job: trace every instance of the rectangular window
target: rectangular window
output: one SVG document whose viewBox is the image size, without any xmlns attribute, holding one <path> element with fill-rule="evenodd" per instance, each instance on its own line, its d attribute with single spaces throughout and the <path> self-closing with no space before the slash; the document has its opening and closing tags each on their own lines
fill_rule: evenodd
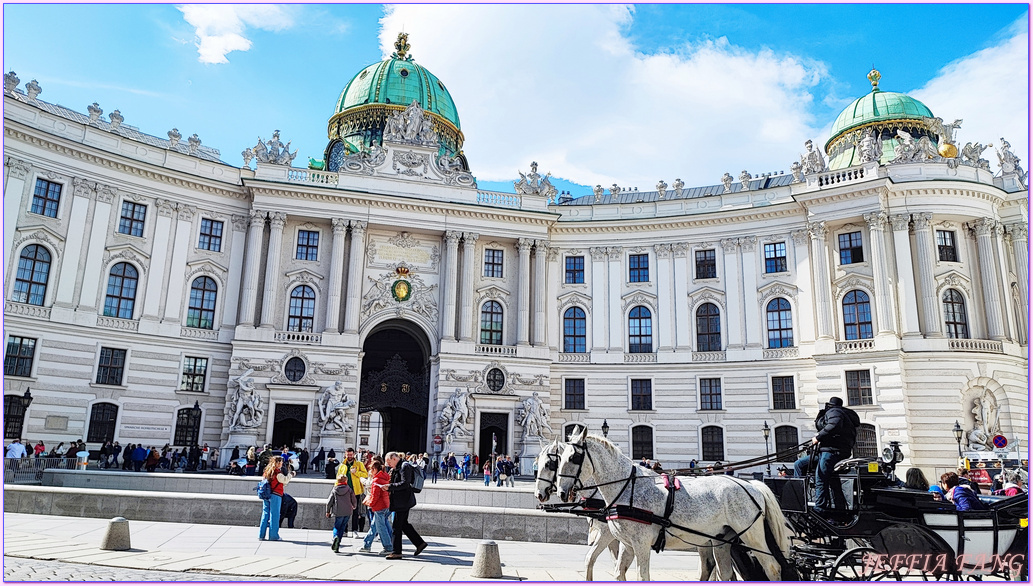
<svg viewBox="0 0 1033 586">
<path fill-rule="evenodd" d="M 640 380 L 634 378 L 631 382 L 631 410 L 652 410 L 651 380 L 646 379 Z"/>
<path fill-rule="evenodd" d="M 318 260 L 318 247 L 319 235 L 318 231 L 299 230 L 298 235 L 298 240 L 296 254 L 296 259 L 314 261 Z"/>
<path fill-rule="evenodd" d="M 201 221 L 201 227 L 198 248 L 215 252 L 220 252 L 223 230 L 223 222 L 211 219 L 203 218 Z"/>
<path fill-rule="evenodd" d="M 368 414 L 364 414 L 360 416 L 359 429 L 361 431 L 370 431 L 370 422 L 371 416 Z"/>
<path fill-rule="evenodd" d="M 564 409 L 585 410 L 585 383 L 584 379 L 565 379 Z"/>
<path fill-rule="evenodd" d="M 777 410 L 787 410 L 796 409 L 795 397 L 794 380 L 792 376 L 772 377 L 773 408 Z"/>
<path fill-rule="evenodd" d="M 638 282 L 649 282 L 649 259 L 648 254 L 634 254 L 629 256 L 629 282 L 635 283 Z"/>
<path fill-rule="evenodd" d="M 848 406 L 873 405 L 873 400 L 871 388 L 871 375 L 869 370 L 860 370 L 858 371 L 846 371 L 846 378 L 848 401 Z"/>
<path fill-rule="evenodd" d="M 957 250 L 956 246 L 955 233 L 952 231 L 936 230 L 936 237 L 938 252 L 938 257 L 940 261 L 951 262 L 958 262 Z"/>
<path fill-rule="evenodd" d="M 126 355 L 126 350 L 102 347 L 101 349 L 96 382 L 99 384 L 121 386 L 122 382 Z"/>
<path fill-rule="evenodd" d="M 189 357 L 184 357 L 182 380 L 180 390 L 198 392 L 204 392 L 207 370 L 207 358 Z"/>
<path fill-rule="evenodd" d="M 145 205 L 127 201 L 123 201 L 118 230 L 119 233 L 139 237 L 143 236 L 146 209 Z"/>
<path fill-rule="evenodd" d="M 572 284 L 584 283 L 584 256 L 572 256 L 565 259 L 565 283 Z"/>
<path fill-rule="evenodd" d="M 8 343 L 5 356 L 4 369 L 5 376 L 10 376 L 27 377 L 31 376 L 36 339 L 19 337 L 11 335 L 8 339 Z"/>
<path fill-rule="evenodd" d="M 62 188 L 61 184 L 37 178 L 31 208 L 32 213 L 43 215 L 50 217 L 56 218 Z"/>
<path fill-rule="evenodd" d="M 494 278 L 503 278 L 503 251 L 494 249 L 486 249 L 484 257 L 484 276 Z"/>
<path fill-rule="evenodd" d="M 840 265 L 859 263 L 864 261 L 862 238 L 861 231 L 838 235 L 840 256 Z"/>
<path fill-rule="evenodd" d="M 699 379 L 700 387 L 700 410 L 722 410 L 721 383 L 720 378 Z"/>
<path fill-rule="evenodd" d="M 695 265 L 696 279 L 711 279 L 717 277 L 716 270 L 716 254 L 713 248 L 708 250 L 699 250 L 695 252 Z"/>
<path fill-rule="evenodd" d="M 776 243 L 764 244 L 765 273 L 787 272 L 786 246 L 785 242 L 780 242 Z"/>
</svg>

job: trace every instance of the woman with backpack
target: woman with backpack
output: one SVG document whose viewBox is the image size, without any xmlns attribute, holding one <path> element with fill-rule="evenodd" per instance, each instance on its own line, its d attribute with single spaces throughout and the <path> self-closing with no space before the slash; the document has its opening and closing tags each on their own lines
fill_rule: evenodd
<svg viewBox="0 0 1033 586">
<path fill-rule="evenodd" d="M 273 541 L 280 541 L 279 532 L 279 523 L 284 487 L 294 476 L 293 472 L 283 475 L 282 470 L 284 462 L 281 456 L 273 456 L 263 473 L 263 483 L 267 482 L 269 486 L 269 499 L 263 499 L 263 510 L 260 525 L 259 540 L 266 540 L 266 532 L 269 531 L 269 539 Z"/>
</svg>

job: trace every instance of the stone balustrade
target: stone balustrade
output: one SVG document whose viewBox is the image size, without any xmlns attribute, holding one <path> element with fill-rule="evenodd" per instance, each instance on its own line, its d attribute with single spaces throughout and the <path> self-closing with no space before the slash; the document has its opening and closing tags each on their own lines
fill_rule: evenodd
<svg viewBox="0 0 1033 586">
<path fill-rule="evenodd" d="M 287 172 L 287 178 L 290 183 L 297 183 L 337 186 L 340 174 L 323 171 L 291 168 Z"/>
<path fill-rule="evenodd" d="M 47 307 L 11 302 L 9 301 L 5 303 L 5 313 L 8 314 L 25 316 L 49 320 L 51 313 L 51 308 Z"/>
<path fill-rule="evenodd" d="M 788 347 L 786 348 L 765 349 L 763 352 L 763 359 L 769 359 L 795 358 L 799 356 L 799 349 L 796 347 Z"/>
<path fill-rule="evenodd" d="M 722 362 L 726 360 L 726 353 L 723 351 L 717 351 L 713 352 L 692 352 L 692 358 L 693 362 Z"/>
<path fill-rule="evenodd" d="M 990 340 L 972 339 L 949 339 L 949 348 L 952 350 L 1003 353 L 1004 351 L 1002 342 Z"/>
<path fill-rule="evenodd" d="M 853 340 L 838 342 L 836 342 L 835 347 L 836 353 L 842 353 L 868 351 L 872 351 L 875 347 L 873 339 L 862 339 L 860 340 Z"/>
<path fill-rule="evenodd" d="M 498 345 L 485 344 L 475 345 L 475 353 L 496 356 L 517 356 L 517 347 Z"/>
<path fill-rule="evenodd" d="M 287 343 L 306 344 L 321 344 L 322 338 L 322 334 L 318 333 L 308 332 L 278 331 L 274 335 L 274 341 Z"/>
<path fill-rule="evenodd" d="M 521 196 L 513 194 L 499 192 L 481 191 L 477 191 L 477 203 L 480 204 L 518 209 L 522 207 L 522 201 Z"/>
<path fill-rule="evenodd" d="M 818 187 L 826 187 L 848 183 L 851 183 L 864 180 L 865 176 L 865 169 L 862 167 L 854 167 L 838 171 L 819 174 L 817 178 Z"/>
<path fill-rule="evenodd" d="M 102 327 L 127 331 L 138 331 L 139 327 L 139 322 L 136 320 L 130 320 L 104 316 L 99 316 L 97 320 L 97 326 Z"/>
</svg>

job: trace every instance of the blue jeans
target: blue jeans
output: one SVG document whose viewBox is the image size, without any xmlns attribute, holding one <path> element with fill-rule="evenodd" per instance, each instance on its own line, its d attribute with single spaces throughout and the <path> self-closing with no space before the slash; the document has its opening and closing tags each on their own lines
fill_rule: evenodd
<svg viewBox="0 0 1033 586">
<path fill-rule="evenodd" d="M 363 546 L 369 550 L 375 538 L 379 536 L 384 550 L 392 550 L 393 533 L 388 521 L 390 510 L 386 508 L 382 510 L 373 512 L 373 517 L 369 531 L 365 537 Z"/>
<path fill-rule="evenodd" d="M 489 486 L 491 477 L 490 474 L 485 474 L 484 477 L 484 486 Z"/>
<path fill-rule="evenodd" d="M 339 516 L 334 518 L 334 525 L 332 531 L 332 535 L 334 538 L 343 537 L 346 535 L 350 516 Z"/>
<path fill-rule="evenodd" d="M 270 540 L 279 540 L 279 522 L 282 499 L 282 495 L 272 494 L 270 500 L 263 500 L 263 511 L 260 526 L 259 539 L 265 539 L 268 528 Z M 277 522 L 270 522 L 274 520 Z"/>
<path fill-rule="evenodd" d="M 816 457 L 814 488 L 815 486 L 815 506 L 819 508 L 830 509 L 836 508 L 841 509 L 846 509 L 846 504 L 838 474 L 834 474 L 834 466 L 846 457 L 837 452 L 817 452 Z M 796 477 L 803 477 L 807 475 L 807 470 L 812 464 L 812 457 L 805 456 L 795 461 L 794 468 Z"/>
</svg>

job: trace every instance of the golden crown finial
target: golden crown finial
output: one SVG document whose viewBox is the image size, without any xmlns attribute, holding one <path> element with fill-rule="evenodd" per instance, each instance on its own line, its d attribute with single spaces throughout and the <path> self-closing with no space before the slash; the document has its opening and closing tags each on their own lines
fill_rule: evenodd
<svg viewBox="0 0 1033 586">
<path fill-rule="evenodd" d="M 399 59 L 405 59 L 410 46 L 407 41 L 408 37 L 407 33 L 402 32 L 398 34 L 398 37 L 394 45 L 396 51 L 394 56 Z"/>
<path fill-rule="evenodd" d="M 878 87 L 880 79 L 882 77 L 879 71 L 874 66 L 867 76 L 867 78 L 870 82 L 874 91 L 879 89 Z"/>
</svg>

